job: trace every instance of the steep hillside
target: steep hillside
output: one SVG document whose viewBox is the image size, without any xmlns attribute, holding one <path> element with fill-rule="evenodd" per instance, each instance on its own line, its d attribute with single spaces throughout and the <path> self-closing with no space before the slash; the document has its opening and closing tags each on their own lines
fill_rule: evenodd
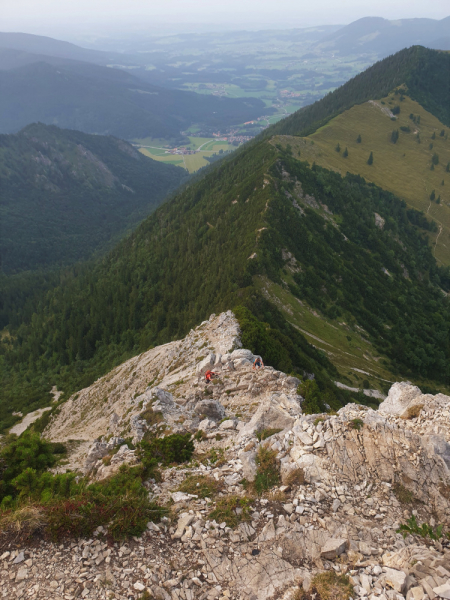
<svg viewBox="0 0 450 600">
<path fill-rule="evenodd" d="M 96 251 L 104 251 L 158 206 L 167 194 L 186 178 L 186 172 L 180 168 L 159 163 L 145 157 L 126 142 L 112 137 L 94 136 L 38 124 L 26 127 L 18 135 L 0 135 L 1 242 L 0 247 L 3 273 L 8 274 L 66 264 L 87 258 Z"/>
<path fill-rule="evenodd" d="M 279 134 L 304 136 L 312 133 L 325 124 L 332 118 L 358 104 L 383 98 L 401 85 L 406 85 L 410 97 L 419 103 L 426 110 L 443 122 L 446 126 L 450 126 L 450 106 L 448 100 L 450 93 L 450 53 L 428 50 L 418 45 L 399 52 L 377 63 L 316 103 L 302 109 L 275 125 L 267 131 L 267 135 Z"/>
<path fill-rule="evenodd" d="M 409 206 L 423 212 L 436 223 L 430 232 L 430 238 L 434 248 L 434 253 L 439 263 L 450 265 L 450 141 L 448 137 L 449 129 L 419 104 L 398 91 L 380 100 L 373 100 L 356 106 L 336 117 L 309 137 L 277 136 L 273 138 L 273 143 L 289 144 L 292 148 L 294 156 L 300 156 L 304 160 L 335 170 L 343 175 L 348 172 L 362 175 L 367 181 L 371 181 L 403 198 Z M 373 164 L 367 164 L 372 151 Z"/>
<path fill-rule="evenodd" d="M 58 65 L 38 62 L 15 69 L 0 72 L 0 84 L 2 91 L 0 98 L 0 133 L 13 133 L 32 122 L 41 122 L 79 130 L 89 133 L 114 135 L 126 139 L 144 138 L 149 137 L 182 140 L 180 132 L 195 124 L 221 128 L 251 120 L 267 112 L 263 101 L 255 98 L 231 99 L 161 88 L 145 82 L 124 71 L 82 62 L 68 62 Z"/>
<path fill-rule="evenodd" d="M 9 325 L 1 339 L 2 370 L 6 384 L 1 391 L 2 424 L 13 422 L 12 411 L 42 407 L 53 384 L 67 393 L 85 387 L 123 360 L 186 334 L 188 330 L 215 312 L 237 307 L 242 328 L 248 327 L 248 348 L 267 357 L 271 366 L 299 374 L 314 373 L 328 405 L 338 407 L 349 399 L 331 383 L 337 381 L 352 392 L 371 387 L 382 394 L 393 379 L 401 375 L 431 388 L 449 385 L 449 269 L 438 266 L 428 238 L 436 226 L 421 213 L 409 207 L 403 199 L 355 174 L 341 175 L 305 161 L 292 143 L 264 137 L 248 145 L 195 180 L 167 204 L 163 205 L 99 264 L 65 273 L 64 280 L 44 297 L 31 298 L 23 312 L 6 309 L 3 322 Z M 423 94 L 423 61 L 430 65 L 427 82 L 437 76 L 435 67 L 448 56 L 418 48 L 387 59 L 375 68 L 380 77 L 372 80 L 374 97 L 380 97 L 376 82 L 382 90 L 404 64 L 409 80 Z M 445 81 L 427 104 L 445 112 Z M 337 97 L 348 101 L 356 80 L 341 89 Z M 426 128 L 436 128 L 435 119 L 422 113 Z M 329 100 L 323 99 L 313 111 L 323 114 Z M 444 158 L 446 139 L 439 133 L 439 150 Z M 302 111 L 285 122 L 291 125 L 302 118 Z M 372 110 L 392 125 L 380 110 L 381 104 Z M 366 91 L 357 88 L 355 98 L 362 98 Z M 360 85 L 372 78 L 360 78 Z"/>
<path fill-rule="evenodd" d="M 81 272 L 49 293 L 33 318 L 25 319 L 13 337 L 3 336 L 2 347 L 5 382 L 1 406 L 4 419 L 9 421 L 13 406 L 23 410 L 28 404 L 20 389 L 25 375 L 42 391 L 56 384 L 64 390 L 76 390 L 96 379 L 119 360 L 155 345 L 181 336 L 210 313 L 241 304 L 249 308 L 258 321 L 270 324 L 270 339 L 255 336 L 251 350 L 272 356 L 269 363 L 288 371 L 321 373 L 322 382 L 338 379 L 350 387 L 363 387 L 353 361 L 338 375 L 334 353 L 317 355 L 298 329 L 308 330 L 299 314 L 288 307 L 289 301 L 303 310 L 305 306 L 337 328 L 337 338 L 347 336 L 355 354 L 365 354 L 371 371 L 361 362 L 357 369 L 367 372 L 370 385 L 382 390 L 391 372 L 400 372 L 415 380 L 445 383 L 448 377 L 448 304 L 441 288 L 450 289 L 448 277 L 438 269 L 426 239 L 416 225 L 430 226 L 392 194 L 351 175 L 345 177 L 319 168 L 313 169 L 263 140 L 222 164 L 157 211 L 95 268 Z M 279 285 L 288 300 L 273 294 Z M 270 350 L 281 343 L 289 352 Z M 265 281 L 269 291 L 261 290 L 260 282 Z M 308 331 L 322 340 L 319 331 Z M 380 228 L 379 217 L 386 223 Z"/>
</svg>

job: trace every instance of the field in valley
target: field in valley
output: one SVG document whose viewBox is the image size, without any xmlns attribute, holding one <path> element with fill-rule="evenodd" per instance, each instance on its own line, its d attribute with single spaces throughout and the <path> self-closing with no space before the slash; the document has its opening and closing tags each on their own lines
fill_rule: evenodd
<svg viewBox="0 0 450 600">
<path fill-rule="evenodd" d="M 201 168 L 210 164 L 206 157 L 210 157 L 221 152 L 228 152 L 237 148 L 226 141 L 220 140 L 213 138 L 205 138 L 189 136 L 189 143 L 183 146 L 189 151 L 198 150 L 195 154 L 173 154 L 169 151 L 175 147 L 167 145 L 161 145 L 161 141 L 148 138 L 134 141 L 135 144 L 139 146 L 139 151 L 145 155 L 158 161 L 168 163 L 185 168 L 191 173 L 195 172 Z"/>
</svg>

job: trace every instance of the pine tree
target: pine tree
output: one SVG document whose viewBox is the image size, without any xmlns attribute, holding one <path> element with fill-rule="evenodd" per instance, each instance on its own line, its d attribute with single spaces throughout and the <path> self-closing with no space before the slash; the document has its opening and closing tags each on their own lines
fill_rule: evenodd
<svg viewBox="0 0 450 600">
<path fill-rule="evenodd" d="M 444 186 L 445 185 L 444 178 L 441 183 L 441 186 Z"/>
<path fill-rule="evenodd" d="M 436 203 L 439 204 L 441 203 L 441 199 L 440 194 L 436 200 Z"/>
<path fill-rule="evenodd" d="M 442 137 L 446 136 L 445 135 L 445 130 L 443 130 L 445 129 L 441 130 L 440 135 Z"/>
<path fill-rule="evenodd" d="M 420 134 L 418 133 L 417 132 L 416 139 L 419 144 L 421 143 Z"/>
<path fill-rule="evenodd" d="M 433 201 L 435 200 L 435 191 L 434 189 L 430 195 L 430 200 Z"/>
<path fill-rule="evenodd" d="M 450 162 L 448 162 L 446 166 L 446 172 L 450 172 Z"/>
<path fill-rule="evenodd" d="M 359 134 L 356 141 L 358 142 L 356 143 L 361 143 L 362 141 L 361 135 Z"/>
<path fill-rule="evenodd" d="M 339 153 L 341 149 L 340 146 L 340 144 L 338 143 L 335 148 L 336 152 L 337 152 Z"/>
<path fill-rule="evenodd" d="M 391 136 L 391 142 L 395 144 L 396 143 L 397 143 L 399 137 L 399 133 L 398 128 L 397 130 L 393 130 Z"/>
<path fill-rule="evenodd" d="M 436 136 L 436 134 L 434 131 L 431 137 L 432 140 L 435 140 Z"/>
<path fill-rule="evenodd" d="M 348 157 L 348 151 L 347 147 L 346 147 L 343 153 L 343 157 L 346 158 Z"/>
<path fill-rule="evenodd" d="M 433 148 L 433 143 L 430 143 L 429 146 L 429 150 L 432 150 Z"/>
<path fill-rule="evenodd" d="M 432 157 L 432 164 L 434 165 L 438 165 L 439 163 L 439 157 L 437 153 L 435 152 Z"/>
<path fill-rule="evenodd" d="M 372 165 L 373 163 L 373 152 L 371 152 L 367 162 L 368 165 Z"/>
<path fill-rule="evenodd" d="M 433 163 L 432 163 L 430 167 L 430 170 L 433 171 L 434 171 L 435 167 Z"/>
</svg>

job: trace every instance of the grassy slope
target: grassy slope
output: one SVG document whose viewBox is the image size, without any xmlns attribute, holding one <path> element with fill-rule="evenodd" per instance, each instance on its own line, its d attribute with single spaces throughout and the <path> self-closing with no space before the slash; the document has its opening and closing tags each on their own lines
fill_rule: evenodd
<svg viewBox="0 0 450 600">
<path fill-rule="evenodd" d="M 427 214 L 440 226 L 438 232 L 430 235 L 430 242 L 435 245 L 434 252 L 439 264 L 450 265 L 450 173 L 446 172 L 446 166 L 450 159 L 450 140 L 440 136 L 442 130 L 449 131 L 439 120 L 424 109 L 416 102 L 407 97 L 400 103 L 398 95 L 393 94 L 383 99 L 385 106 L 380 101 L 370 102 L 355 106 L 335 118 L 308 138 L 276 136 L 272 143 L 291 144 L 295 156 L 301 151 L 301 159 L 335 170 L 343 175 L 347 172 L 360 174 L 368 181 L 372 182 L 404 199 L 408 205 Z M 400 137 L 396 144 L 390 142 L 392 130 L 408 125 L 412 133 L 399 132 Z M 395 122 L 382 109 L 391 108 L 400 104 L 401 112 Z M 439 156 L 439 163 L 434 170 L 430 169 L 432 155 L 436 152 Z M 430 201 L 431 190 L 435 190 L 436 197 L 441 196 L 441 205 Z M 412 113 L 420 118 L 420 124 L 414 124 L 408 116 Z M 374 157 L 373 165 L 369 166 L 367 160 L 372 150 Z M 348 158 L 343 157 L 344 147 L 348 148 Z M 416 131 L 420 134 L 421 144 L 417 142 Z M 335 148 L 339 142 L 341 150 L 338 154 Z M 357 135 L 361 135 L 362 143 L 357 143 Z M 428 148 L 433 142 L 433 149 Z M 446 185 L 441 185 L 443 179 Z M 432 140 L 433 132 L 436 137 Z"/>
<path fill-rule="evenodd" d="M 309 343 L 323 351 L 338 370 L 340 374 L 339 381 L 349 386 L 362 388 L 362 380 L 368 380 L 371 388 L 386 392 L 386 386 L 390 386 L 389 382 L 396 381 L 397 376 L 392 373 L 382 360 L 382 356 L 374 347 L 367 337 L 363 335 L 357 328 L 349 326 L 343 318 L 332 320 L 310 307 L 307 302 L 298 300 L 285 287 L 272 282 L 266 278 L 260 277 L 255 281 L 255 285 L 261 290 L 269 301 L 273 302 L 291 324 L 301 331 Z M 285 282 L 290 280 L 289 273 L 285 269 L 284 278 Z"/>
</svg>

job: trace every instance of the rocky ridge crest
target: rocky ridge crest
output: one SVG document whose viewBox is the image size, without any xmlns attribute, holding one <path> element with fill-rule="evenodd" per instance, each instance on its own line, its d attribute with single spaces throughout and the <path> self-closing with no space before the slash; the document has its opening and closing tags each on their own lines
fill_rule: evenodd
<svg viewBox="0 0 450 600">
<path fill-rule="evenodd" d="M 114 473 L 121 464 L 137 462 L 136 455 L 124 440 L 138 441 L 155 426 L 141 416 L 148 411 L 160 414 L 169 431 L 204 432 L 195 443 L 198 456 L 214 452 L 221 458 L 213 462 L 195 461 L 186 466 L 164 469 L 162 482 L 148 481 L 149 494 L 161 502 L 170 502 L 173 517 L 157 525 L 150 523 L 146 534 L 127 543 L 109 546 L 98 539 L 60 545 L 57 561 L 48 560 L 57 548 L 47 543 L 23 555 L 7 550 L 2 557 L 6 597 L 57 598 L 137 598 L 146 588 L 158 600 L 293 598 L 299 587 L 308 592 L 314 575 L 324 570 L 350 574 L 354 600 L 431 600 L 450 597 L 450 550 L 440 542 L 431 543 L 410 534 L 404 539 L 396 530 L 413 514 L 419 522 L 450 524 L 450 396 L 426 395 L 407 383 L 396 383 L 377 411 L 353 403 L 333 414 L 303 415 L 302 398 L 297 392 L 298 380 L 270 367 L 252 371 L 253 353 L 241 348 L 238 323 L 231 312 L 209 318 L 182 340 L 153 349 L 129 361 L 70 399 L 50 424 L 44 435 L 52 440 L 83 439 L 66 468 L 78 468 L 99 480 Z M 257 450 L 262 445 L 276 453 L 281 477 L 280 484 L 262 496 L 249 497 L 249 518 L 233 528 L 208 516 L 218 501 L 225 496 L 246 497 L 243 483 L 255 480 Z M 186 476 L 209 476 L 222 484 L 222 491 L 212 499 L 178 491 Z M 204 372 L 210 368 L 218 374 L 213 383 L 204 383 Z M 46 580 L 50 580 L 52 595 L 48 595 Z M 269 429 L 272 435 L 260 441 Z M 112 453 L 111 461 L 101 460 Z"/>
</svg>

